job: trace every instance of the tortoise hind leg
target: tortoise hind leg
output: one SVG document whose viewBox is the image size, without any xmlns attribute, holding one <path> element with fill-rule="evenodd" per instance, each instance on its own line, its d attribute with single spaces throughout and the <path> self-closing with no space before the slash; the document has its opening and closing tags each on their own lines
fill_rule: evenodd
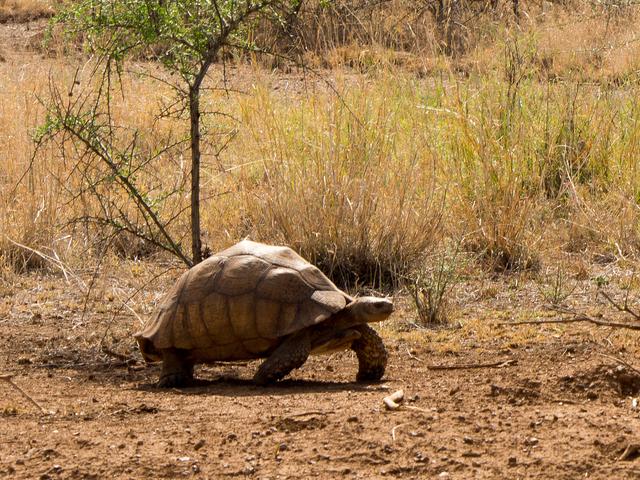
<svg viewBox="0 0 640 480">
<path fill-rule="evenodd" d="M 265 385 L 279 380 L 286 376 L 293 370 L 303 365 L 309 356 L 311 348 L 311 343 L 308 331 L 303 331 L 299 333 L 291 336 L 275 349 L 269 357 L 261 364 L 253 378 L 254 382 L 259 385 Z"/>
<path fill-rule="evenodd" d="M 187 353 L 178 349 L 163 349 L 161 352 L 163 361 L 161 374 L 157 386 L 161 388 L 187 387 L 193 383 L 193 363 L 187 357 Z"/>
<path fill-rule="evenodd" d="M 374 329 L 364 323 L 354 328 L 361 333 L 361 337 L 352 343 L 351 348 L 355 352 L 359 362 L 359 370 L 356 379 L 361 382 L 374 381 L 380 380 L 384 374 L 388 357 L 386 349 L 381 338 Z"/>
</svg>

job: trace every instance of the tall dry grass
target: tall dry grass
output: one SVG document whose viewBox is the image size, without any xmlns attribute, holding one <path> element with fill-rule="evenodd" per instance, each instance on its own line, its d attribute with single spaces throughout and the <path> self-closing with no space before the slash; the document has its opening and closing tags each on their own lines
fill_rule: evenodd
<svg viewBox="0 0 640 480">
<path fill-rule="evenodd" d="M 408 275 L 413 267 L 437 241 L 442 220 L 447 187 L 437 184 L 437 160 L 421 137 L 413 134 L 424 126 L 407 110 L 401 84 L 388 80 L 371 88 L 358 83 L 340 98 L 328 93 L 302 98 L 293 104 L 277 98 L 263 90 L 241 102 L 246 150 L 241 153 L 243 158 L 252 158 L 259 167 L 245 170 L 241 176 L 243 211 L 253 233 L 266 240 L 284 242 L 294 246 L 343 284 L 391 285 L 404 275 Z"/>
<path fill-rule="evenodd" d="M 60 0 L 0 0 L 0 23 L 17 22 L 21 23 L 43 18 L 51 17 L 55 12 L 55 8 L 63 2 Z"/>
<path fill-rule="evenodd" d="M 61 201 L 59 192 L 50 182 L 51 169 L 65 167 L 48 162 L 31 164 L 31 155 L 34 149 L 30 133 L 43 119 L 44 111 L 36 98 L 45 94 L 46 80 L 51 63 L 15 65 L 8 63 L 0 63 L 0 123 L 3 133 L 0 137 L 0 229 L 0 256 L 8 263 L 22 269 L 43 264 L 40 258 L 16 246 L 11 241 L 27 245 L 54 248 L 63 235 L 56 228 L 59 222 L 57 207 Z M 47 156 L 56 156 L 56 152 L 52 149 L 42 153 Z"/>
<path fill-rule="evenodd" d="M 488 12 L 484 29 L 492 34 L 468 45 L 455 55 L 443 55 L 438 38 L 420 37 L 421 47 L 408 37 L 394 45 L 384 40 L 392 29 L 380 24 L 367 36 L 348 37 L 349 28 L 317 27 L 326 56 L 357 53 L 359 75 L 343 68 L 324 75 L 334 83 L 337 93 L 317 81 L 304 82 L 302 74 L 293 76 L 295 94 L 283 94 L 278 76 L 241 66 L 233 79 L 243 92 L 210 91 L 204 100 L 207 110 L 219 110 L 240 120 L 238 124 L 219 116 L 208 119 L 210 148 L 203 168 L 203 224 L 206 244 L 214 251 L 248 235 L 257 240 L 291 244 L 343 284 L 395 285 L 419 269 L 426 256 L 443 241 L 452 240 L 473 253 L 492 271 L 535 268 L 557 252 L 602 258 L 637 257 L 640 252 L 640 180 L 637 154 L 640 149 L 640 87 L 638 75 L 635 10 L 625 6 L 625 16 L 598 10 L 590 30 L 571 17 L 571 9 L 551 6 L 533 19 L 523 15 L 517 28 Z M 89 194 L 79 195 L 72 172 L 77 163 L 73 149 L 48 146 L 29 170 L 33 149 L 30 134 L 45 116 L 35 96 L 46 97 L 49 76 L 66 89 L 76 69 L 70 62 L 36 60 L 0 64 L 0 106 L 0 190 L 0 251 L 6 266 L 31 268 L 32 256 L 11 241 L 25 244 L 80 264 L 100 250 L 100 229 L 70 221 L 96 212 L 99 206 Z M 113 110 L 118 121 L 140 129 L 141 154 L 152 153 L 161 139 L 182 138 L 187 130 L 184 122 L 166 120 L 155 122 L 152 111 L 169 93 L 149 80 L 125 74 L 126 98 L 114 98 Z M 140 184 L 156 198 L 188 180 L 187 152 L 176 148 L 158 158 Z M 166 219 L 188 207 L 188 191 L 179 189 L 169 202 L 158 205 Z M 114 243 L 119 254 L 137 256 L 151 253 L 127 238 Z M 178 240 L 188 239 L 188 214 L 185 209 L 169 227 Z M 226 141 L 228 132 L 236 133 L 227 149 L 214 156 L 215 147 Z M 578 4 L 575 15 L 588 15 L 585 5 Z M 363 17 L 360 22 L 373 28 L 373 18 Z M 220 85 L 220 71 L 209 82 Z M 122 197 L 105 187 L 104 195 Z M 416 75 L 416 65 L 426 66 Z"/>
</svg>

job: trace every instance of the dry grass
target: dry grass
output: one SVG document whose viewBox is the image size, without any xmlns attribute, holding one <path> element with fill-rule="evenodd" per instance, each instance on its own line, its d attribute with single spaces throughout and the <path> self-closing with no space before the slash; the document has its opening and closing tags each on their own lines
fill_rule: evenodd
<svg viewBox="0 0 640 480">
<path fill-rule="evenodd" d="M 0 0 L 0 23 L 5 23 L 12 22 L 21 23 L 43 18 L 49 18 L 54 14 L 56 6 L 61 3 L 61 0 Z"/>
<path fill-rule="evenodd" d="M 275 44 L 283 52 L 297 56 L 309 65 L 320 68 L 348 67 L 363 72 L 375 71 L 381 67 L 398 68 L 426 76 L 430 76 L 453 70 L 463 74 L 484 73 L 499 66 L 503 58 L 500 48 L 506 38 L 514 36 L 527 39 L 532 62 L 537 66 L 535 74 L 544 78 L 623 83 L 631 79 L 638 79 L 640 43 L 639 8 L 632 3 L 614 2 L 593 3 L 576 0 L 565 2 L 519 2 L 520 14 L 517 20 L 513 13 L 511 0 L 492 2 L 445 2 L 445 11 L 437 12 L 438 2 L 418 2 L 406 0 L 372 1 L 337 0 L 330 2 L 313 1 L 304 3 L 297 18 L 289 23 L 288 30 L 259 29 L 256 34 L 258 40 L 265 38 L 269 45 Z M 442 54 L 447 55 L 447 61 L 442 61 Z"/>
<path fill-rule="evenodd" d="M 54 226 L 58 221 L 57 206 L 60 202 L 59 193 L 50 181 L 49 166 L 35 165 L 29 172 L 29 168 L 33 146 L 28 133 L 43 119 L 43 110 L 38 104 L 36 96 L 45 94 L 43 79 L 47 79 L 49 65 L 14 65 L 0 64 L 0 83 L 9 87 L 0 90 L 0 122 L 4 134 L 0 137 L 0 165 L 2 165 L 0 176 L 0 230 L 3 234 L 0 240 L 0 254 L 4 260 L 20 269 L 42 265 L 38 258 L 9 242 L 8 238 L 22 244 L 51 247 L 57 243 L 58 236 Z M 54 155 L 53 151 L 47 151 L 46 155 Z"/>
<path fill-rule="evenodd" d="M 227 149 L 216 157 L 210 148 L 204 167 L 203 224 L 207 245 L 214 251 L 247 235 L 255 239 L 290 244 L 334 276 L 339 282 L 353 285 L 394 286 L 423 267 L 436 243 L 451 240 L 478 254 L 491 271 L 532 269 L 559 253 L 602 258 L 636 258 L 640 252 L 640 178 L 636 162 L 640 141 L 638 63 L 636 8 L 624 7 L 624 15 L 613 15 L 609 9 L 594 11 L 582 5 L 570 16 L 567 9 L 548 5 L 546 12 L 530 7 L 517 29 L 506 13 L 483 13 L 454 56 L 442 56 L 441 39 L 416 35 L 432 27 L 425 12 L 414 11 L 403 24 L 387 20 L 373 28 L 372 15 L 360 17 L 361 27 L 334 25 L 341 20 L 319 11 L 305 20 L 318 27 L 305 55 L 322 65 L 354 67 L 361 75 L 338 69 L 330 75 L 339 95 L 316 82 L 306 82 L 294 75 L 294 96 L 272 89 L 278 78 L 240 66 L 234 80 L 246 93 L 208 92 L 207 109 L 223 110 L 241 120 L 236 124 L 219 116 L 210 120 L 208 140 L 214 147 L 224 141 L 228 132 L 239 130 Z M 96 212 L 97 205 L 90 195 L 76 195 L 78 184 L 70 174 L 77 161 L 73 148 L 50 145 L 29 170 L 33 145 L 29 136 L 45 115 L 35 96 L 46 97 L 49 76 L 66 89 L 76 67 L 56 59 L 21 64 L 17 59 L 0 64 L 0 84 L 12 86 L 0 92 L 0 166 L 0 251 L 7 265 L 22 269 L 40 266 L 40 261 L 7 239 L 77 262 L 100 252 L 109 233 L 70 220 Z M 168 92 L 149 80 L 125 75 L 126 99 L 116 98 L 113 105 L 117 120 L 140 130 L 141 154 L 153 152 L 161 140 L 182 138 L 187 124 L 166 120 L 154 122 L 153 111 Z M 188 180 L 188 164 L 182 150 L 174 149 L 159 157 L 141 183 L 155 197 Z M 155 253 L 123 236 L 114 240 L 118 254 L 135 257 Z M 167 219 L 189 205 L 185 191 L 158 207 Z M 171 234 L 186 242 L 189 216 L 183 212 L 171 226 Z M 107 185 L 102 193 L 123 201 Z M 394 2 L 399 16 L 406 2 Z M 390 32 L 402 29 L 391 43 Z M 220 82 L 218 71 L 210 82 Z M 591 61 L 598 51 L 602 60 Z"/>
<path fill-rule="evenodd" d="M 242 178 L 242 202 L 250 232 L 266 240 L 284 242 L 294 246 L 344 284 L 388 285 L 407 275 L 437 239 L 443 211 L 444 192 L 436 184 L 435 159 L 420 141 L 410 142 L 407 134 L 421 126 L 397 107 L 403 100 L 398 85 L 388 81 L 369 90 L 363 83 L 352 87 L 362 93 L 346 94 L 341 99 L 329 93 L 301 99 L 294 106 L 263 91 L 242 102 L 242 119 L 250 138 L 243 144 L 249 148 L 241 157 L 254 160 L 259 167 L 244 171 Z M 267 118 L 259 112 L 268 112 Z"/>
</svg>

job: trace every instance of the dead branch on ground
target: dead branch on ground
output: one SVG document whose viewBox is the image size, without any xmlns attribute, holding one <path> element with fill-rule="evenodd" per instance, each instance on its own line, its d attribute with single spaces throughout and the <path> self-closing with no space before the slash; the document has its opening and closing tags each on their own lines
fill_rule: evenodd
<svg viewBox="0 0 640 480">
<path fill-rule="evenodd" d="M 601 326 L 605 326 L 619 328 L 623 328 L 635 330 L 640 330 L 640 324 L 634 324 L 623 322 L 609 321 L 600 319 L 584 314 L 577 314 L 571 318 L 562 318 L 542 319 L 525 321 L 509 322 L 501 322 L 496 325 L 501 326 L 515 326 L 524 325 L 547 324 L 565 324 L 581 322 L 589 322 Z"/>
<path fill-rule="evenodd" d="M 38 402 L 29 395 L 19 386 L 13 381 L 13 375 L 8 374 L 0 375 L 0 380 L 2 380 L 9 384 L 19 392 L 34 405 L 43 413 L 46 414 L 47 412 Z"/>
<path fill-rule="evenodd" d="M 448 370 L 467 369 L 490 368 L 500 368 L 514 365 L 518 362 L 514 359 L 506 360 L 488 363 L 472 364 L 441 365 L 431 365 L 427 366 L 428 369 L 433 370 Z"/>
<path fill-rule="evenodd" d="M 634 443 L 636 444 L 629 444 L 625 450 L 622 454 L 618 459 L 618 461 L 629 461 L 633 460 L 639 456 L 640 452 L 640 444 Z"/>
<path fill-rule="evenodd" d="M 101 348 L 101 351 L 108 356 L 121 360 L 125 364 L 133 364 L 138 363 L 136 359 L 128 355 L 117 352 L 109 348 L 103 344 Z"/>
<path fill-rule="evenodd" d="M 565 323 L 588 322 L 600 326 L 604 326 L 616 328 L 622 328 L 634 330 L 640 330 L 640 323 L 633 323 L 607 320 L 582 313 L 577 312 L 571 309 L 559 306 L 555 306 L 551 309 L 562 314 L 574 315 L 568 318 L 564 317 L 556 318 L 511 322 L 501 322 L 496 325 L 501 326 L 531 325 L 540 324 L 550 324 L 554 323 L 559 324 Z M 625 296 L 624 303 L 620 304 L 607 293 L 600 290 L 598 293 L 604 297 L 617 311 L 627 313 L 637 320 L 640 320 L 640 314 L 629 307 L 628 300 L 628 291 Z"/>
<path fill-rule="evenodd" d="M 600 356 L 607 358 L 625 366 L 639 375 L 640 375 L 640 369 L 638 369 L 629 363 L 624 360 L 620 359 L 620 358 L 609 355 L 603 353 L 597 352 Z"/>
<path fill-rule="evenodd" d="M 632 310 L 628 305 L 628 290 L 625 296 L 624 306 L 618 303 L 605 292 L 603 291 L 598 292 L 613 306 L 619 311 L 623 312 L 628 313 L 633 316 L 636 320 L 640 320 L 640 314 Z"/>
</svg>

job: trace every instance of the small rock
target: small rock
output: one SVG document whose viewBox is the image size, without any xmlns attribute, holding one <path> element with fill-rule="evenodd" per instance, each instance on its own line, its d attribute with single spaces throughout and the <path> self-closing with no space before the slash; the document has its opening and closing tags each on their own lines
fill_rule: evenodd
<svg viewBox="0 0 640 480">
<path fill-rule="evenodd" d="M 517 464 L 517 458 L 515 457 L 509 457 L 508 461 L 508 465 L 511 466 L 516 466 Z"/>
<path fill-rule="evenodd" d="M 474 442 L 473 438 L 472 438 L 468 436 L 464 436 L 463 439 L 463 443 L 468 444 L 473 444 Z"/>
<path fill-rule="evenodd" d="M 530 437 L 525 439 L 524 444 L 527 446 L 533 446 L 538 444 L 539 442 L 539 440 L 535 437 Z"/>
<path fill-rule="evenodd" d="M 288 445 L 284 442 L 280 444 L 278 448 L 280 452 L 281 451 L 286 451 L 288 449 Z"/>
<path fill-rule="evenodd" d="M 235 441 L 239 438 L 238 437 L 235 433 L 229 433 L 223 440 L 222 444 L 229 442 Z"/>
<path fill-rule="evenodd" d="M 348 416 L 347 422 L 351 423 L 355 423 L 359 422 L 359 418 L 356 416 L 350 416 L 349 418 Z"/>
<path fill-rule="evenodd" d="M 430 459 L 421 452 L 416 452 L 415 456 L 414 457 L 414 461 L 418 463 L 428 463 Z"/>
<path fill-rule="evenodd" d="M 194 446 L 194 448 L 196 451 L 200 449 L 205 445 L 205 441 L 204 439 L 200 439 Z"/>
<path fill-rule="evenodd" d="M 403 390 L 399 390 L 388 396 L 384 397 L 383 402 L 385 406 L 388 410 L 397 410 L 402 402 L 404 398 L 404 394 Z"/>
<path fill-rule="evenodd" d="M 47 448 L 42 452 L 42 456 L 43 456 L 45 460 L 49 460 L 52 456 L 57 456 L 59 455 L 58 452 L 53 449 L 49 448 Z"/>
<path fill-rule="evenodd" d="M 438 478 L 442 479 L 446 479 L 450 478 L 450 474 L 446 471 L 442 471 L 438 476 Z"/>
<path fill-rule="evenodd" d="M 476 458 L 481 457 L 481 454 L 477 452 L 471 451 L 467 451 L 469 452 L 463 452 L 462 455 L 463 457 L 472 458 Z"/>
<path fill-rule="evenodd" d="M 252 465 L 248 465 L 242 470 L 242 474 L 245 475 L 251 475 L 255 473 L 255 467 Z"/>
<path fill-rule="evenodd" d="M 179 457 L 176 459 L 180 462 L 188 462 L 192 459 L 190 457 L 186 456 L 181 456 L 183 457 Z"/>
</svg>

